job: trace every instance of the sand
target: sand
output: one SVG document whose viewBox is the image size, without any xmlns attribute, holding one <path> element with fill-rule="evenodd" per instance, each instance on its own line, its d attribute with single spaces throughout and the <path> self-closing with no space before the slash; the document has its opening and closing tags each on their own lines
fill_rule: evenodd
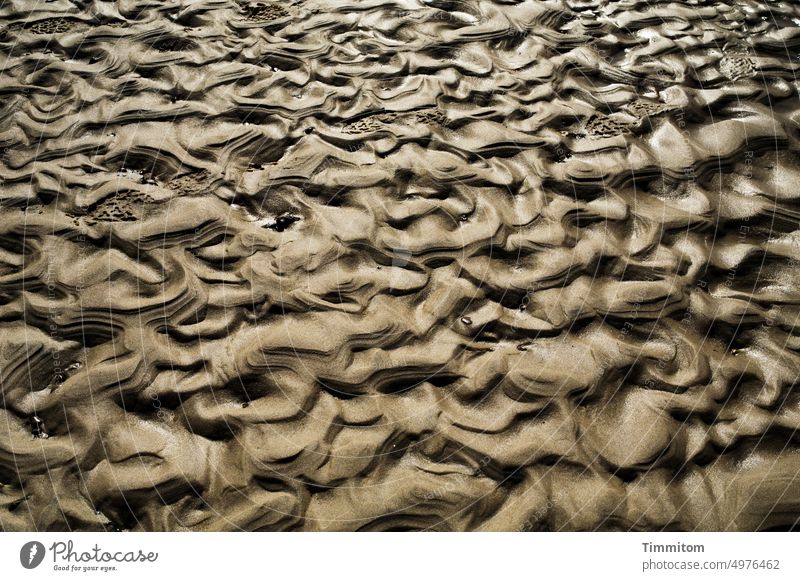
<svg viewBox="0 0 800 581">
<path fill-rule="evenodd" d="M 32 2 L 14 0 L 0 4 L 0 509 L 0 530 L 558 531 L 565 530 L 787 530 L 800 519 L 800 337 L 800 110 L 797 75 L 800 64 L 800 4 L 762 1 L 649 2 L 641 1 L 381 0 L 262 2 L 117 0 Z"/>
</svg>

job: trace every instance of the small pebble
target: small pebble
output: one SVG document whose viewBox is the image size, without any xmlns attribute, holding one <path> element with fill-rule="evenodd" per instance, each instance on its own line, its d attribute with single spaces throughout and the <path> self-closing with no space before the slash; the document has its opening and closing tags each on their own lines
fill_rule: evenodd
<svg viewBox="0 0 800 581">
<path fill-rule="evenodd" d="M 41 418 L 36 415 L 34 415 L 30 418 L 31 432 L 34 437 L 44 439 L 48 438 L 44 422 Z"/>
</svg>

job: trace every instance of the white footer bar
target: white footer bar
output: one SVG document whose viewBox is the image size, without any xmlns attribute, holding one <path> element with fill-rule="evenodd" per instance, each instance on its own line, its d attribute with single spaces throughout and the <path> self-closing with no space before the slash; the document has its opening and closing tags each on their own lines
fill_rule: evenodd
<svg viewBox="0 0 800 581">
<path fill-rule="evenodd" d="M 621 579 L 673 578 L 702 579 L 799 579 L 797 536 L 785 533 L 405 533 L 1 533 L 0 538 L 0 571 L 5 579 L 97 578 L 140 581 L 152 576 L 159 579 L 219 578 L 225 581 L 282 579 L 289 574 L 296 579 L 407 581 L 434 579 L 482 580 L 508 577 L 531 580 L 559 575 L 588 575 Z"/>
</svg>

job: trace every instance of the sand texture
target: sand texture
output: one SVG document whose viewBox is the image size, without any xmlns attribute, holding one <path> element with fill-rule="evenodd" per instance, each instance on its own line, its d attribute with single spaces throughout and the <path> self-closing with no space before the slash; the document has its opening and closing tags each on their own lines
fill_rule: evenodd
<svg viewBox="0 0 800 581">
<path fill-rule="evenodd" d="M 316 0 L 280 2 L 116 0 L 2 1 L 0 11 L 0 530 L 284 530 L 329 531 L 787 530 L 800 519 L 800 202 L 800 2 L 712 1 Z"/>
</svg>

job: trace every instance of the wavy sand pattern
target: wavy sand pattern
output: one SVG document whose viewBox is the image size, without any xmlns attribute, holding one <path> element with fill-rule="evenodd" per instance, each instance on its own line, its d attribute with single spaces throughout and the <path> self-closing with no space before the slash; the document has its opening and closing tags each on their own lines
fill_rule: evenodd
<svg viewBox="0 0 800 581">
<path fill-rule="evenodd" d="M 4 530 L 759 530 L 792 528 L 800 516 L 800 338 L 796 329 L 800 302 L 800 102 L 800 4 L 787 2 L 721 1 L 306 0 L 293 2 L 12 0 L 0 4 L 0 229 L 0 527 Z"/>
</svg>

